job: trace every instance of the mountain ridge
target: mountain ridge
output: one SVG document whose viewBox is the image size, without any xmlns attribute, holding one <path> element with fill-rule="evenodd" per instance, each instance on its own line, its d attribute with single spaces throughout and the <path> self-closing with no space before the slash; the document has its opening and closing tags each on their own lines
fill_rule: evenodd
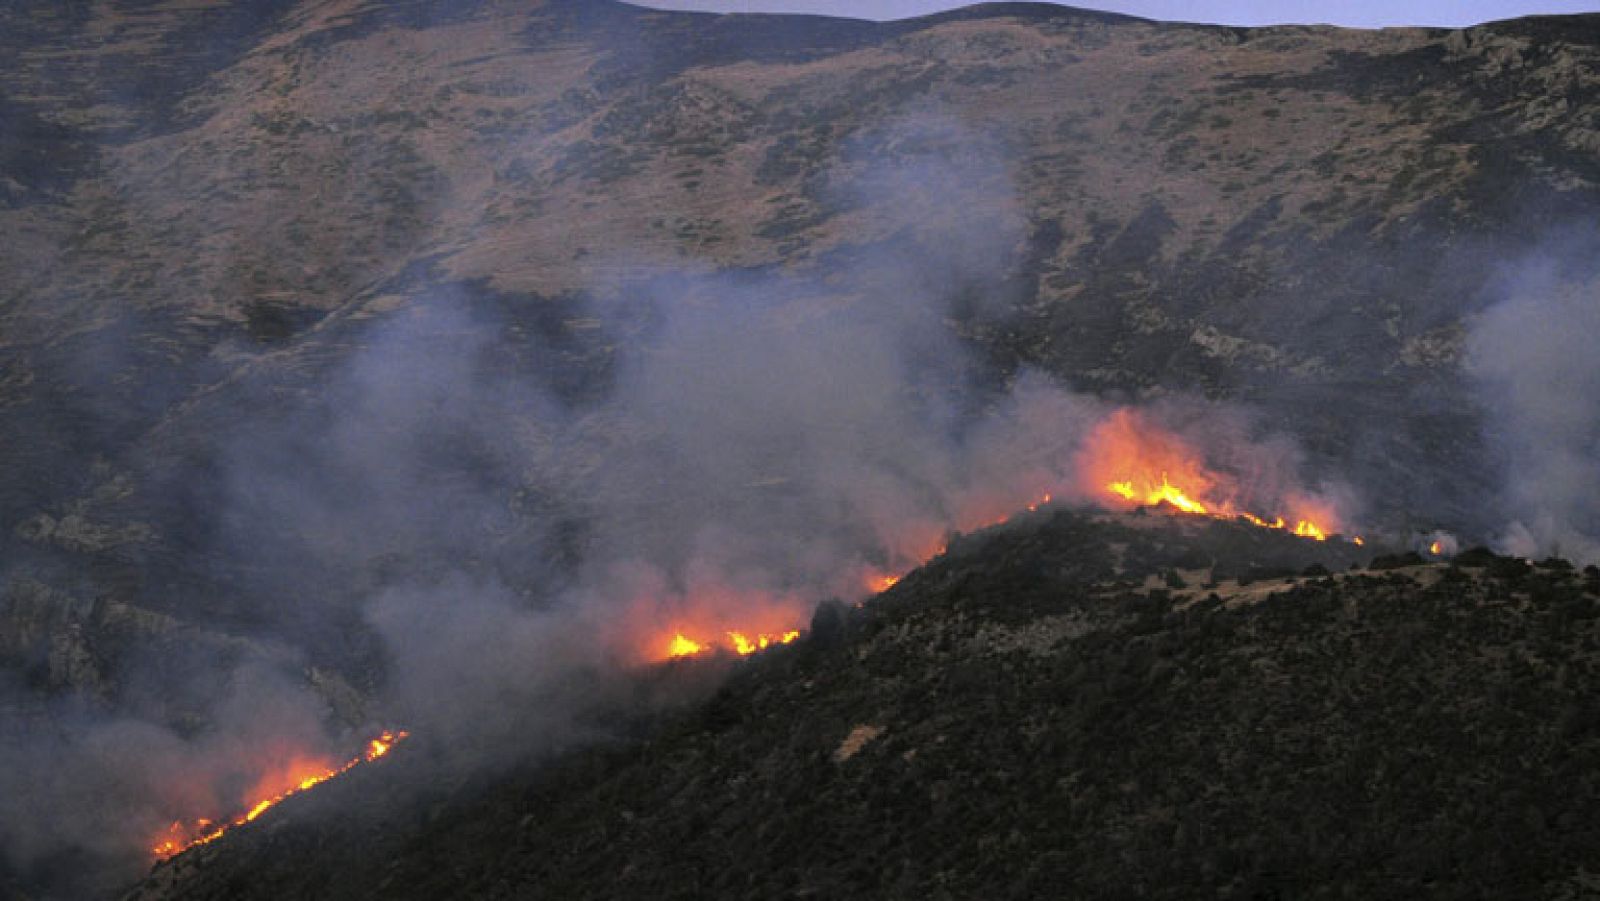
<svg viewBox="0 0 1600 901">
<path fill-rule="evenodd" d="M 164 864 L 128 899 L 388 895 L 407 897 L 813 896 L 872 897 L 1075 894 L 1191 897 L 1201 885 L 1207 893 L 1444 893 L 1468 898 L 1532 892 L 1586 898 L 1586 814 L 1599 800 L 1591 784 L 1568 779 L 1596 750 L 1585 686 L 1593 676 L 1600 575 L 1548 560 L 1537 569 L 1480 551 L 1461 555 L 1461 566 L 1400 558 L 1344 569 L 1359 549 L 1171 516 L 1112 517 L 1050 507 L 970 537 L 863 607 L 820 610 L 806 639 L 739 665 L 709 697 L 692 701 L 629 738 L 528 762 L 482 782 L 441 790 L 421 757 L 387 776 L 427 799 L 409 807 L 373 781 L 329 794 L 325 811 L 292 813 Z M 1506 842 L 1503 832 L 1534 829 L 1540 842 Z"/>
<path fill-rule="evenodd" d="M 1174 405 L 1285 452 L 1300 486 L 1348 486 L 1352 525 L 1401 546 L 1445 530 L 1477 543 L 1540 522 L 1517 478 L 1531 396 L 1584 416 L 1583 380 L 1563 371 L 1508 400 L 1484 383 L 1484 323 L 1529 298 L 1589 298 L 1600 275 L 1593 212 L 1600 197 L 1600 15 L 1509 20 L 1460 30 L 1177 25 L 1043 5 L 991 4 L 903 22 L 671 13 L 612 3 L 116 3 L 11 3 L 1 10 L 0 149 L 0 556 L 0 709 L 31 725 L 129 717 L 189 742 L 215 736 L 219 670 L 268 668 L 310 692 L 336 736 L 364 727 L 393 672 L 372 617 L 373 600 L 417 584 L 502 583 L 532 608 L 589 577 L 605 536 L 654 551 L 689 538 L 647 533 L 673 509 L 691 521 L 702 509 L 673 494 L 672 470 L 608 470 L 606 451 L 650 444 L 692 412 L 667 403 L 606 406 L 702 338 L 726 361 L 783 360 L 781 339 L 830 334 L 833 368 L 904 363 L 911 377 L 874 396 L 900 427 L 861 428 L 869 462 L 905 466 L 913 410 L 958 435 L 1024 386 L 1043 384 L 1101 404 Z M 732 444 L 768 456 L 715 469 L 718 505 L 771 490 L 774 517 L 805 506 L 784 442 L 731 429 L 698 450 L 722 465 Z M 896 513 L 951 485 L 911 479 Z M 807 546 L 872 529 L 855 521 L 805 536 Z M 722 339 L 730 321 L 772 343 L 752 348 Z M 786 413 L 816 409 L 805 385 L 784 395 Z"/>
</svg>

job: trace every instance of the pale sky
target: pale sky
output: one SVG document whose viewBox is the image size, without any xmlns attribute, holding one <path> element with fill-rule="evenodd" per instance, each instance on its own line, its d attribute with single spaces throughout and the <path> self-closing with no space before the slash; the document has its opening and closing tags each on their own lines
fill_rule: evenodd
<svg viewBox="0 0 1600 901">
<path fill-rule="evenodd" d="M 1577 0 L 1361 0 L 1336 0 L 1332 2 L 1296 2 L 1285 0 L 1090 0 L 1071 5 L 1170 21 L 1209 22 L 1249 26 L 1285 23 L 1323 23 L 1366 28 L 1402 25 L 1461 26 L 1533 14 L 1600 12 L 1600 2 Z M 803 12 L 871 19 L 895 19 L 925 14 L 970 4 L 948 0 L 629 0 L 637 5 L 671 9 L 729 12 Z"/>
</svg>

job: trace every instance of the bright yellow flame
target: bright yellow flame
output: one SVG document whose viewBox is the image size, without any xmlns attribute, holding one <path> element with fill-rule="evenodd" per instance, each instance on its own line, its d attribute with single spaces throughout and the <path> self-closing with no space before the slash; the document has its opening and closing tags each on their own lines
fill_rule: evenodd
<svg viewBox="0 0 1600 901">
<path fill-rule="evenodd" d="M 730 630 L 723 633 L 725 640 L 717 643 L 741 656 L 748 655 L 775 645 L 791 643 L 800 636 L 799 630 L 769 633 L 748 633 Z M 695 656 L 712 651 L 714 645 L 708 642 L 697 641 L 678 631 L 669 643 L 667 654 L 668 658 L 681 658 Z"/>
<path fill-rule="evenodd" d="M 1285 530 L 1302 537 L 1325 540 L 1329 526 L 1335 526 L 1337 517 L 1328 505 L 1312 497 L 1290 498 L 1290 519 L 1296 523 L 1292 530 L 1283 517 L 1270 519 L 1237 509 L 1233 500 L 1241 494 L 1236 478 L 1209 468 L 1199 454 L 1179 436 L 1169 432 L 1130 409 L 1120 409 L 1105 417 L 1089 434 L 1075 462 L 1084 488 L 1101 489 L 1123 502 L 1141 506 L 1169 505 L 1179 511 L 1226 519 L 1240 517 L 1260 527 Z"/>
<path fill-rule="evenodd" d="M 1430 545 L 1429 550 L 1432 555 L 1437 556 L 1442 555 L 1442 543 L 1436 540 Z"/>
<path fill-rule="evenodd" d="M 674 635 L 668 647 L 668 656 L 673 658 L 697 655 L 706 649 L 704 645 L 685 636 L 680 632 Z"/>
<path fill-rule="evenodd" d="M 783 633 L 759 634 L 752 638 L 743 633 L 731 631 L 726 633 L 736 653 L 742 656 L 751 654 L 777 644 L 787 644 L 799 638 L 799 630 L 791 630 Z"/>
<path fill-rule="evenodd" d="M 1190 498 L 1176 487 L 1170 484 L 1167 474 L 1163 472 L 1161 485 L 1147 499 L 1147 505 L 1157 505 L 1163 501 L 1171 504 L 1179 509 L 1189 513 L 1204 514 L 1209 511 L 1206 506 Z"/>
<path fill-rule="evenodd" d="M 1132 481 L 1121 481 L 1109 483 L 1106 487 L 1112 494 L 1145 506 L 1157 506 L 1163 503 L 1167 503 L 1185 512 L 1197 514 L 1205 514 L 1209 512 L 1207 506 L 1191 498 L 1180 489 L 1172 484 L 1167 474 L 1163 472 L 1160 485 L 1149 485 L 1141 494 Z"/>
<path fill-rule="evenodd" d="M 1302 520 L 1296 523 L 1294 530 L 1294 534 L 1298 536 L 1311 538 L 1318 541 L 1326 541 L 1326 535 L 1322 529 L 1312 522 L 1306 520 Z"/>
</svg>

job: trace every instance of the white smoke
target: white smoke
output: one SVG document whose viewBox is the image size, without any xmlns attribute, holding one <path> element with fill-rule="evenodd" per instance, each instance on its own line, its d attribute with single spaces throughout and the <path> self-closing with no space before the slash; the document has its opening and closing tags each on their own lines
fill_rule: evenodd
<svg viewBox="0 0 1600 901">
<path fill-rule="evenodd" d="M 1537 265 L 1522 269 L 1512 281 L 1508 296 L 1484 314 L 1472 332 L 1468 350 L 1468 371 L 1481 384 L 1485 400 L 1488 436 L 1504 462 L 1505 474 L 1503 505 L 1507 516 L 1498 542 L 1503 550 L 1523 556 L 1559 555 L 1586 563 L 1600 561 L 1600 358 L 1594 351 L 1595 336 L 1600 335 L 1600 280 L 1577 281 L 1561 276 L 1551 265 Z"/>
</svg>

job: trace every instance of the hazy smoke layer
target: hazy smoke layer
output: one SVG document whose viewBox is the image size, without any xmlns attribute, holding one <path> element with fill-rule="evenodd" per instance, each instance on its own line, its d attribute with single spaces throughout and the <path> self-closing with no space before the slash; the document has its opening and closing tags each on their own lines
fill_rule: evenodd
<svg viewBox="0 0 1600 901">
<path fill-rule="evenodd" d="M 1501 541 L 1506 551 L 1528 556 L 1554 554 L 1585 562 L 1600 562 L 1600 396 L 1600 359 L 1594 352 L 1594 337 L 1600 334 L 1600 282 L 1569 280 L 1549 266 L 1525 268 L 1513 281 L 1509 297 L 1486 312 L 1471 336 L 1468 370 L 1482 383 L 1488 411 L 1487 429 L 1506 465 L 1504 508 L 1507 518 Z"/>
<path fill-rule="evenodd" d="M 0 839 L 11 863 L 36 873 L 56 860 L 127 862 L 115 875 L 136 874 L 154 832 L 171 819 L 228 815 L 260 774 L 291 753 L 349 749 L 352 735 L 395 725 L 466 763 L 547 751 L 603 731 L 593 713 L 629 698 L 628 672 L 659 658 L 673 630 L 772 632 L 803 627 L 816 603 L 831 595 L 853 600 L 936 553 L 949 532 L 986 526 L 1039 499 L 1086 500 L 1073 466 L 1080 440 L 1109 408 L 1031 372 L 1000 375 L 956 335 L 963 323 L 993 322 L 1025 237 L 995 149 L 941 119 L 917 119 L 857 137 L 817 187 L 818 200 L 872 239 L 798 272 L 668 272 L 561 301 L 442 285 L 383 315 L 333 322 L 189 411 L 214 423 L 211 479 L 186 470 L 173 478 L 205 525 L 200 558 L 220 561 L 219 607 L 308 655 L 261 669 L 219 667 L 155 680 L 138 715 L 54 714 L 0 750 Z M 1296 492 L 1299 452 L 1261 420 L 1224 405 L 1168 399 L 1146 413 L 1236 480 L 1244 500 L 1270 514 Z M 185 680 L 226 682 L 232 689 L 198 707 L 192 729 L 176 729 L 165 697 Z M 305 675 L 311 665 L 337 669 L 372 693 L 371 709 L 341 709 Z"/>
<path fill-rule="evenodd" d="M 150 847 L 172 821 L 203 811 L 235 811 L 256 786 L 303 761 L 327 759 L 325 710 L 304 688 L 273 669 L 246 666 L 218 676 L 222 695 L 208 713 L 215 726 L 198 735 L 132 715 L 115 715 L 66 701 L 35 721 L 9 722 L 0 743 L 0 844 L 7 862 L 28 872 L 31 882 L 52 887 L 53 897 L 84 898 L 112 890 L 150 864 Z"/>
</svg>

